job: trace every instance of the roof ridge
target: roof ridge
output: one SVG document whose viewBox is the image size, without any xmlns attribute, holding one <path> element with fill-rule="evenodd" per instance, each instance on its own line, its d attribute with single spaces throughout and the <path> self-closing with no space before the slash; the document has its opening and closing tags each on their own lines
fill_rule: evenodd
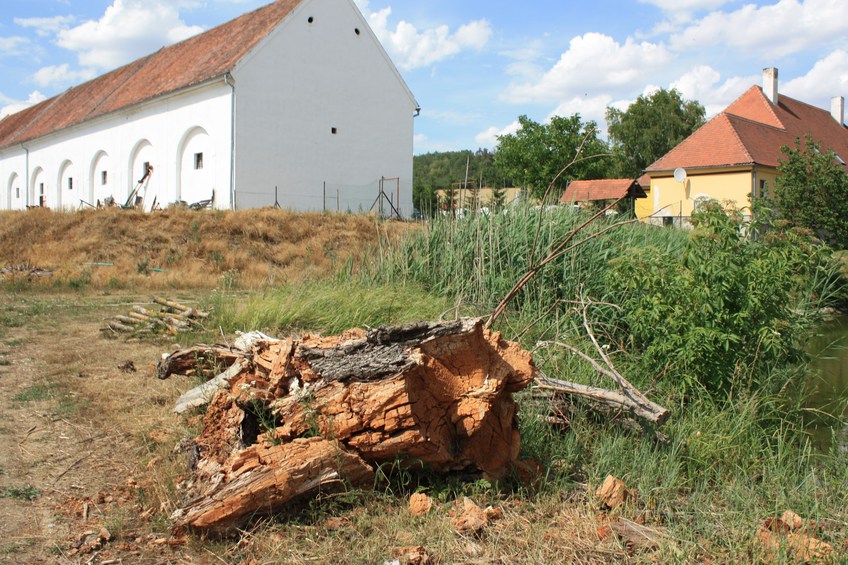
<svg viewBox="0 0 848 565">
<path fill-rule="evenodd" d="M 722 112 L 717 115 L 725 115 L 734 120 L 738 120 L 742 121 L 758 126 L 775 130 L 779 132 L 788 132 L 788 129 L 785 127 L 779 127 L 740 115 L 727 112 Z"/>
<path fill-rule="evenodd" d="M 729 116 L 733 114 L 725 114 L 725 118 L 730 126 L 732 133 L 736 142 L 737 146 L 741 148 L 744 155 L 748 158 L 750 162 L 754 162 L 754 159 L 750 152 L 748 148 L 742 140 L 737 130 L 735 125 Z M 756 122 L 752 120 L 748 120 L 756 123 L 762 123 L 760 122 Z M 774 129 L 780 129 L 779 127 Z"/>
</svg>

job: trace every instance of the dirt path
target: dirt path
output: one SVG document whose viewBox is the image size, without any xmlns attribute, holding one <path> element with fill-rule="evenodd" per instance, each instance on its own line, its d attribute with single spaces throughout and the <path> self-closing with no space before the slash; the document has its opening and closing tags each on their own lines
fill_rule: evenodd
<svg viewBox="0 0 848 565">
<path fill-rule="evenodd" d="M 167 485 L 158 483 L 148 471 L 158 465 L 180 471 L 179 455 L 169 455 L 178 439 L 170 409 L 181 391 L 192 385 L 178 380 L 159 381 L 153 377 L 153 364 L 161 353 L 176 347 L 166 340 L 158 343 L 106 339 L 98 332 L 104 318 L 127 311 L 130 302 L 146 300 L 144 296 L 0 295 L 0 531 L 0 563 L 175 563 L 221 561 L 184 545 L 172 545 L 167 527 Z"/>
</svg>

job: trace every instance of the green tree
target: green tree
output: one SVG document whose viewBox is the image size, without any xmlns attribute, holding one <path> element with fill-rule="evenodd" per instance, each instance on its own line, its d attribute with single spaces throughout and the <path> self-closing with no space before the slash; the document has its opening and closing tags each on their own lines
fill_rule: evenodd
<svg viewBox="0 0 848 565">
<path fill-rule="evenodd" d="M 598 137 L 596 124 L 591 121 L 583 123 L 578 113 L 568 117 L 554 116 L 548 124 L 540 124 L 523 115 L 519 117 L 520 128 L 516 133 L 500 136 L 498 146 L 494 156 L 495 165 L 502 176 L 510 178 L 536 198 L 541 198 L 562 169 L 576 158 L 579 159 L 556 180 L 553 197 L 559 197 L 571 179 L 595 179 L 604 177 L 606 164 L 599 156 L 608 154 L 608 148 L 605 142 Z"/>
<path fill-rule="evenodd" d="M 842 248 L 848 247 L 848 174 L 833 152 L 822 149 L 809 135 L 802 146 L 801 139 L 796 139 L 794 148 L 782 147 L 785 157 L 779 166 L 775 189 L 766 199 L 779 210 L 784 220 L 791 225 L 809 229 L 835 246 Z"/>
<path fill-rule="evenodd" d="M 625 112 L 611 107 L 607 109 L 606 116 L 610 146 L 616 157 L 617 176 L 635 178 L 641 175 L 644 169 L 661 157 L 704 124 L 705 110 L 700 103 L 683 99 L 676 89 L 667 90 L 661 89 L 649 95 L 641 95 Z"/>
<path fill-rule="evenodd" d="M 413 203 L 418 210 L 429 215 L 437 206 L 437 190 L 450 188 L 451 184 L 464 181 L 466 176 L 466 167 L 468 163 L 468 179 L 484 186 L 512 186 L 511 180 L 500 175 L 494 164 L 494 154 L 483 147 L 475 152 L 468 151 L 435 152 L 414 156 L 413 189 Z"/>
</svg>

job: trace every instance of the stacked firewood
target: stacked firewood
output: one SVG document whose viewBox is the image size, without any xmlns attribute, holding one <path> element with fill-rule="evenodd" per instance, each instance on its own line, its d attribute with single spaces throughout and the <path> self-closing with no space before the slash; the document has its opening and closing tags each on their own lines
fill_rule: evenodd
<svg viewBox="0 0 848 565">
<path fill-rule="evenodd" d="M 179 333 L 202 328 L 202 321 L 208 317 L 209 313 L 160 297 L 154 297 L 152 307 L 148 308 L 135 304 L 126 315 L 118 315 L 106 321 L 106 325 L 100 330 L 106 333 L 113 334 L 169 333 L 175 335 Z"/>
</svg>

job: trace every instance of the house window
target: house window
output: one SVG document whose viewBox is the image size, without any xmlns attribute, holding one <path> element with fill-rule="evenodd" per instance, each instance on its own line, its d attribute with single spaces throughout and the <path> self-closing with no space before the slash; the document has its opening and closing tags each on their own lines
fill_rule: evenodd
<svg viewBox="0 0 848 565">
<path fill-rule="evenodd" d="M 108 181 L 108 175 L 106 170 L 102 170 L 104 171 L 101 171 L 101 185 L 106 185 Z"/>
<path fill-rule="evenodd" d="M 674 225 L 674 217 L 672 216 L 667 216 L 663 217 L 663 226 L 666 227 L 673 227 Z"/>
<path fill-rule="evenodd" d="M 765 180 L 760 180 L 759 183 L 759 196 L 763 198 L 767 197 L 767 181 Z"/>
<path fill-rule="evenodd" d="M 203 153 L 201 152 L 199 153 L 195 153 L 194 156 L 194 170 L 198 170 L 203 168 Z"/>
<path fill-rule="evenodd" d="M 68 179 L 68 190 L 73 190 L 73 179 L 74 178 L 70 177 Z"/>
<path fill-rule="evenodd" d="M 16 199 L 20 199 L 20 187 L 16 187 L 15 191 L 16 197 L 15 195 Z"/>
<path fill-rule="evenodd" d="M 45 206 L 44 183 L 39 183 L 39 204 L 40 208 Z"/>
<path fill-rule="evenodd" d="M 336 133 L 337 135 L 337 129 L 336 127 L 332 127 L 331 129 L 331 133 L 335 135 Z"/>
</svg>

